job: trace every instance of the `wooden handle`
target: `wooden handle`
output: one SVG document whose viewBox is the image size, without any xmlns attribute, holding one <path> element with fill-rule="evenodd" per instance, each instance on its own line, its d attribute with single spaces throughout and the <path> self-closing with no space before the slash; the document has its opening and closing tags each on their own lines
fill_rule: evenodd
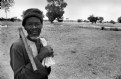
<svg viewBox="0 0 121 79">
<path fill-rule="evenodd" d="M 23 42 L 25 46 L 25 48 L 26 50 L 31 63 L 34 71 L 38 69 L 37 68 L 33 58 L 32 50 L 29 45 L 26 38 L 22 28 L 17 29 L 19 30 L 20 37 L 21 37 Z"/>
</svg>

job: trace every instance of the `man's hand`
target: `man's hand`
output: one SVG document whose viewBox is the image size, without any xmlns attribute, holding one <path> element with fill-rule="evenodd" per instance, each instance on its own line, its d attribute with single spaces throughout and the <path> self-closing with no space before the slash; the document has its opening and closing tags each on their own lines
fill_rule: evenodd
<svg viewBox="0 0 121 79">
<path fill-rule="evenodd" d="M 43 59 L 47 57 L 53 57 L 54 55 L 53 49 L 49 46 L 44 46 L 46 47 L 42 47 L 40 50 L 39 54 L 37 56 L 38 59 L 42 62 Z"/>
<path fill-rule="evenodd" d="M 45 46 L 45 48 L 47 48 L 49 52 L 50 53 L 55 53 L 54 52 L 52 47 L 48 45 L 49 46 Z M 53 56 L 51 57 L 55 56 L 53 54 L 49 54 L 51 55 L 47 57 Z"/>
</svg>

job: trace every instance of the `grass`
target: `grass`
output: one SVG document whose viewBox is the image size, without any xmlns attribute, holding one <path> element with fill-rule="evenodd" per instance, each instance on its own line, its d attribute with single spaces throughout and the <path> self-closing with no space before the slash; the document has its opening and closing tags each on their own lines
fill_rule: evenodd
<svg viewBox="0 0 121 79">
<path fill-rule="evenodd" d="M 117 24 L 104 23 L 100 24 L 100 23 L 95 24 L 87 23 L 70 22 L 66 22 L 60 23 L 56 22 L 52 24 L 48 22 L 44 22 L 42 34 L 42 36 L 46 38 L 48 42 L 54 49 L 54 51 L 56 55 L 54 58 L 56 61 L 56 65 L 52 66 L 52 71 L 49 77 L 49 79 L 79 79 L 80 77 L 83 79 L 87 79 L 85 78 L 92 79 L 97 79 L 95 78 L 104 79 L 111 79 L 115 76 L 120 75 L 121 67 L 120 68 L 121 54 L 121 48 L 120 50 L 121 44 L 121 32 L 119 31 L 109 31 L 93 29 L 88 29 L 80 28 L 83 26 L 88 27 L 95 26 L 114 27 L 120 27 L 121 25 L 121 24 L 115 23 Z M 21 22 L 7 22 L 8 26 L 8 28 L 2 28 L 1 42 L 1 52 L 8 56 L 6 58 L 2 56 L 0 57 L 3 58 L 5 60 L 9 61 L 8 58 L 9 54 L 9 50 L 10 46 L 15 40 L 19 38 L 17 29 L 20 25 L 21 27 Z M 10 73 L 13 71 L 9 71 L 6 73 Z M 3 63 L 6 61 L 0 61 Z M 9 65 L 7 64 L 9 68 L 11 69 Z M 5 24 L 5 22 L 2 23 Z"/>
</svg>

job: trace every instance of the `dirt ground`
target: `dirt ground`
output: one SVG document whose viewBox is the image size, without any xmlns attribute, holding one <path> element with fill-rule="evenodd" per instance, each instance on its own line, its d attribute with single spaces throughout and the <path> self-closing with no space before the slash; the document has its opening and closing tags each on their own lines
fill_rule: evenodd
<svg viewBox="0 0 121 79">
<path fill-rule="evenodd" d="M 52 24 L 48 23 L 44 23 L 44 27 L 41 36 L 45 38 L 48 42 L 54 49 L 55 55 L 54 60 L 55 58 L 56 63 L 53 67 L 52 65 L 52 71 L 50 75 L 49 74 L 49 79 L 116 79 L 114 78 L 118 76 L 116 75 L 121 75 L 121 31 L 108 31 L 96 29 L 81 28 L 81 26 L 91 26 L 91 24 L 85 23 L 86 24 L 80 23 L 56 23 Z M 8 24 L 8 27 L 4 27 L 0 28 L 0 79 L 13 79 L 13 73 L 11 68 L 9 64 L 10 59 L 9 54 L 10 47 L 13 42 L 17 39 L 19 38 L 17 28 L 21 26 L 19 25 L 22 23 L 17 23 L 13 22 L 13 23 Z"/>
</svg>

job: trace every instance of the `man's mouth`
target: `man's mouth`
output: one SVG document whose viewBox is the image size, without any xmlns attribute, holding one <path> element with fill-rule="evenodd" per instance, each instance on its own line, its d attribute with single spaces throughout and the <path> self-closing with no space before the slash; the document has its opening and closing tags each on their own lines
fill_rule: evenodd
<svg viewBox="0 0 121 79">
<path fill-rule="evenodd" d="M 30 29 L 32 30 L 28 30 L 28 32 L 29 36 L 30 36 L 34 37 L 35 35 L 35 37 L 40 35 L 41 30 L 37 29 Z"/>
<path fill-rule="evenodd" d="M 38 34 L 38 32 L 37 31 L 33 31 L 32 34 Z"/>
</svg>

